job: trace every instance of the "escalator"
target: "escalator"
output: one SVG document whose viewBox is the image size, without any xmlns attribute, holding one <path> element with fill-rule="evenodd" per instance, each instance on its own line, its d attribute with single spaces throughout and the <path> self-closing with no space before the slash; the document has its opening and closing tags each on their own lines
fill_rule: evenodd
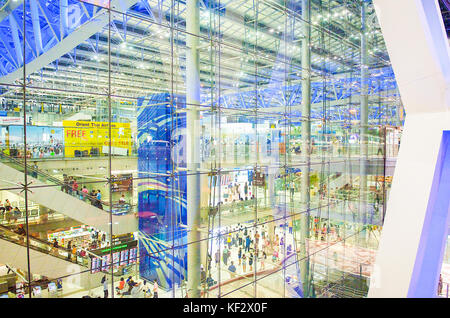
<svg viewBox="0 0 450 318">
<path fill-rule="evenodd" d="M 64 248 L 54 248 L 51 243 L 29 236 L 30 256 L 30 270 L 32 274 L 37 274 L 51 278 L 55 278 L 64 277 L 72 274 L 89 273 L 90 260 L 87 254 L 83 257 L 77 256 L 76 259 L 72 257 L 70 251 Z M 0 263 L 24 270 L 28 270 L 27 255 L 27 244 L 25 235 L 21 235 L 4 226 L 0 226 Z"/>
<path fill-rule="evenodd" d="M 105 232 L 110 233 L 110 211 L 112 210 L 112 228 L 113 234 L 121 234 L 135 232 L 138 228 L 138 220 L 134 215 L 132 207 L 114 205 L 111 209 L 106 202 L 98 200 L 94 197 L 87 195 L 82 196 L 78 194 L 74 195 L 69 194 L 63 191 L 67 185 L 62 181 L 40 170 L 27 165 L 28 179 L 29 186 L 28 199 L 52 210 L 56 211 L 84 224 L 92 226 Z M 25 167 L 23 162 L 19 160 L 6 155 L 0 152 L 0 188 L 8 191 L 20 196 L 24 196 L 23 188 Z M 103 209 L 99 209 L 100 203 Z"/>
</svg>

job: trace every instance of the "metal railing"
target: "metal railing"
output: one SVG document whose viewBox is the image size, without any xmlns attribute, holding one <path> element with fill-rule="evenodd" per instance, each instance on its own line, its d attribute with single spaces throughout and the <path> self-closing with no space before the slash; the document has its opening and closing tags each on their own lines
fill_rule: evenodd
<svg viewBox="0 0 450 318">
<path fill-rule="evenodd" d="M 4 226 L 0 225 L 0 238 L 9 242 L 20 245 L 26 248 L 29 246 L 29 248 L 42 253 L 47 254 L 65 261 L 77 264 L 85 267 L 89 267 L 89 258 L 87 253 L 83 256 L 79 255 L 79 253 L 75 254 L 71 253 L 73 251 L 63 247 L 54 247 L 52 243 L 30 236 L 28 244 L 27 243 L 26 233 L 20 234 Z M 84 249 L 79 249 L 80 252 Z"/>
<path fill-rule="evenodd" d="M 122 204 L 120 203 L 114 204 L 111 210 L 109 207 L 109 202 L 98 200 L 95 196 L 85 193 L 80 190 L 73 190 L 68 182 L 65 182 L 39 169 L 27 164 L 27 171 L 30 176 L 48 185 L 60 187 L 61 191 L 76 198 L 85 202 L 89 202 L 92 205 L 102 209 L 108 212 L 112 210 L 113 214 L 127 214 L 135 210 L 135 206 L 126 203 Z M 0 153 L 0 157 L 5 164 L 25 174 L 25 165 L 22 161 L 7 155 L 2 151 Z"/>
</svg>

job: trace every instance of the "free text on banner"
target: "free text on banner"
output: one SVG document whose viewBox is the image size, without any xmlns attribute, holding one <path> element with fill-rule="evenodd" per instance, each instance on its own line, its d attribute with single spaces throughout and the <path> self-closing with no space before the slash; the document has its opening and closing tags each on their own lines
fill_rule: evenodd
<svg viewBox="0 0 450 318">
<path fill-rule="evenodd" d="M 63 121 L 64 131 L 65 157 L 88 156 L 94 156 L 108 151 L 109 141 L 108 135 L 109 133 L 109 122 L 70 121 Z M 111 123 L 112 145 L 113 153 L 127 154 L 131 154 L 132 141 L 130 123 Z"/>
</svg>

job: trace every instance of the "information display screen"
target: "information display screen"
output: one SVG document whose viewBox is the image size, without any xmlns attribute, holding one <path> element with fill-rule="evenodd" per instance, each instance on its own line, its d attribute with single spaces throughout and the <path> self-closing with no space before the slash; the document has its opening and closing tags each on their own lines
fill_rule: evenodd
<svg viewBox="0 0 450 318">
<path fill-rule="evenodd" d="M 120 252 L 120 264 L 121 266 L 125 266 L 129 264 L 128 263 L 129 250 L 124 250 Z"/>
<path fill-rule="evenodd" d="M 120 255 L 121 253 L 119 252 L 117 252 L 113 254 L 113 266 L 114 270 L 118 269 L 120 260 Z"/>
<path fill-rule="evenodd" d="M 112 178 L 111 182 L 112 184 L 111 188 L 111 192 L 123 192 L 132 191 L 133 183 L 133 179 L 132 174 L 121 174 L 117 175 L 113 175 Z"/>
<path fill-rule="evenodd" d="M 34 286 L 33 289 L 33 294 L 36 298 L 37 297 L 41 296 L 41 287 L 39 286 Z"/>
<path fill-rule="evenodd" d="M 134 248 L 129 250 L 130 251 L 129 256 L 129 264 L 132 264 L 137 262 L 137 248 Z"/>
<path fill-rule="evenodd" d="M 101 267 L 100 260 L 100 259 L 96 257 L 92 257 L 94 258 L 91 258 L 91 272 L 92 274 L 96 273 L 100 271 L 100 265 Z"/>
<path fill-rule="evenodd" d="M 51 293 L 56 292 L 57 288 L 56 289 L 56 284 L 53 282 L 52 282 L 48 284 L 48 291 Z"/>
<path fill-rule="evenodd" d="M 110 267 L 111 262 L 111 258 L 110 254 L 109 254 L 102 256 L 102 261 L 101 270 L 104 271 L 108 271 Z"/>
<path fill-rule="evenodd" d="M 28 146 L 31 158 L 44 158 L 63 157 L 64 155 L 63 143 L 64 137 L 64 132 L 63 128 L 59 128 L 43 126 L 31 126 L 27 128 L 27 148 Z M 11 125 L 9 128 L 9 147 L 13 149 L 23 149 L 23 126 L 17 126 Z M 10 152 L 10 155 L 14 157 L 15 155 Z"/>
<path fill-rule="evenodd" d="M 25 290 L 24 283 L 22 282 L 18 282 L 20 283 L 16 283 L 16 292 L 17 298 L 24 298 L 25 296 Z"/>
</svg>

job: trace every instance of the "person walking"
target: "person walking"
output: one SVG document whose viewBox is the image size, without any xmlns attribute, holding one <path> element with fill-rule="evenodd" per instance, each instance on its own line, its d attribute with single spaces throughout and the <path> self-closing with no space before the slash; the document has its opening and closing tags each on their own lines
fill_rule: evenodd
<svg viewBox="0 0 450 318">
<path fill-rule="evenodd" d="M 68 192 L 69 194 L 73 194 L 73 186 L 74 180 L 72 176 L 69 176 L 68 183 Z"/>
<path fill-rule="evenodd" d="M 34 162 L 34 163 L 31 175 L 33 178 L 37 178 L 38 176 L 38 166 L 36 162 Z"/>
<path fill-rule="evenodd" d="M 26 231 L 23 226 L 23 224 L 19 224 L 18 228 L 16 229 L 16 233 L 20 235 L 19 239 L 21 243 L 24 243 L 24 237 L 26 237 Z"/>
<path fill-rule="evenodd" d="M 206 272 L 203 266 L 203 264 L 201 264 L 200 267 L 200 278 L 201 290 L 205 290 L 206 284 Z"/>
<path fill-rule="evenodd" d="M 245 252 L 249 252 L 250 250 L 250 245 L 251 241 L 249 236 L 247 234 L 245 241 Z"/>
<path fill-rule="evenodd" d="M 12 206 L 9 200 L 7 199 L 6 199 L 4 204 L 5 214 L 5 220 L 9 223 L 11 219 L 12 212 Z"/>
<path fill-rule="evenodd" d="M 68 188 L 69 180 L 67 175 L 65 174 L 63 174 L 63 184 L 61 188 L 61 191 L 68 193 Z"/>
<path fill-rule="evenodd" d="M 290 199 L 292 202 L 294 198 L 295 188 L 295 184 L 293 180 L 289 183 L 290 193 Z"/>
<path fill-rule="evenodd" d="M 248 198 L 248 184 L 249 183 L 245 182 L 244 189 L 244 195 L 246 201 Z"/>
<path fill-rule="evenodd" d="M 72 247 L 72 241 L 69 241 L 67 247 L 67 258 L 69 261 L 71 257 Z"/>
<path fill-rule="evenodd" d="M 259 244 L 260 235 L 259 235 L 258 231 L 256 231 L 254 237 L 255 246 L 255 250 L 258 250 Z"/>
<path fill-rule="evenodd" d="M 242 248 L 240 247 L 239 246 L 238 257 L 238 265 L 241 265 L 242 252 Z"/>
<path fill-rule="evenodd" d="M 72 250 L 72 260 L 76 262 L 77 258 L 76 255 L 77 257 L 77 249 L 76 245 L 73 245 Z"/>
<path fill-rule="evenodd" d="M 5 208 L 1 202 L 0 200 L 0 210 L 2 214 L 1 217 L 2 220 L 4 218 L 4 214 L 6 209 Z"/>
<path fill-rule="evenodd" d="M 261 258 L 260 257 L 261 261 L 261 269 L 264 270 L 265 268 L 265 263 L 266 255 L 264 251 L 263 254 Z"/>
<path fill-rule="evenodd" d="M 103 286 L 104 294 L 104 298 L 108 298 L 108 284 L 106 275 L 104 275 L 101 281 L 101 282 Z"/>
<path fill-rule="evenodd" d="M 91 205 L 96 206 L 97 206 L 96 199 L 96 190 L 92 189 L 92 190 L 89 197 L 91 204 Z"/>
<path fill-rule="evenodd" d="M 226 246 L 225 245 L 222 256 L 224 264 L 227 265 L 229 254 L 229 252 Z"/>
<path fill-rule="evenodd" d="M 215 261 L 216 267 L 218 267 L 220 262 L 220 253 L 218 248 L 215 254 Z"/>
<path fill-rule="evenodd" d="M 252 271 L 253 259 L 253 255 L 251 252 L 249 258 L 249 263 L 250 271 Z"/>
<path fill-rule="evenodd" d="M 242 256 L 242 263 L 243 273 L 247 272 L 246 271 L 246 267 L 247 259 L 245 252 Z"/>
<path fill-rule="evenodd" d="M 228 269 L 230 272 L 232 278 L 236 276 L 235 274 L 236 272 L 236 268 L 233 261 L 231 261 L 231 263 L 229 267 L 228 268 Z"/>
<path fill-rule="evenodd" d="M 83 201 L 85 201 L 87 196 L 89 195 L 89 192 L 87 188 L 85 187 L 87 186 L 83 186 L 81 191 L 82 193 L 82 197 Z"/>
<path fill-rule="evenodd" d="M 156 279 L 154 280 L 153 291 L 153 298 L 158 298 L 158 284 Z"/>
<path fill-rule="evenodd" d="M 78 186 L 79 186 L 76 179 L 74 177 L 72 185 L 72 194 L 75 196 L 79 195 L 78 194 Z"/>
<path fill-rule="evenodd" d="M 98 188 L 96 196 L 97 202 L 97 207 L 102 210 L 103 210 L 103 207 L 101 201 L 102 197 L 101 192 Z"/>
</svg>

